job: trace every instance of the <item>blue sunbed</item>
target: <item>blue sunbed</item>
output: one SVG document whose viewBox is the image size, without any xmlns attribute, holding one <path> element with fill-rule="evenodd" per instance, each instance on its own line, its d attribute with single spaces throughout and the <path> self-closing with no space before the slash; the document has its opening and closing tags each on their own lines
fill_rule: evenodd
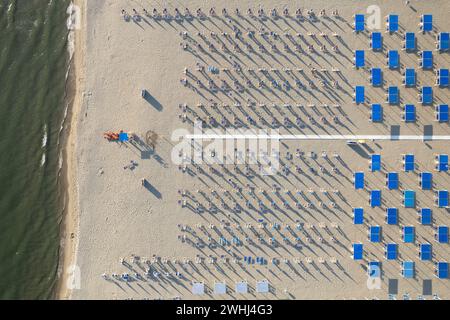
<svg viewBox="0 0 450 320">
<path fill-rule="evenodd" d="M 399 102 L 399 92 L 398 87 L 394 86 L 390 86 L 389 88 L 388 86 L 388 103 L 391 104 L 398 104 Z"/>
<path fill-rule="evenodd" d="M 356 224 L 363 224 L 364 222 L 364 209 L 362 208 L 354 208 L 353 211 L 353 223 Z"/>
<path fill-rule="evenodd" d="M 432 69 L 433 67 L 433 58 L 432 51 L 422 51 L 421 54 L 421 65 L 422 69 Z"/>
<path fill-rule="evenodd" d="M 439 154 L 437 157 L 437 162 L 438 162 L 437 166 L 437 170 L 440 172 L 447 172 L 448 170 L 448 166 L 449 162 L 448 154 Z"/>
<path fill-rule="evenodd" d="M 438 226 L 437 231 L 437 241 L 440 243 L 448 243 L 449 237 L 449 233 L 448 235 L 449 228 L 446 226 Z"/>
<path fill-rule="evenodd" d="M 370 193 L 370 203 L 371 207 L 377 207 L 381 206 L 381 190 L 372 190 Z"/>
<path fill-rule="evenodd" d="M 423 104 L 431 104 L 433 101 L 433 91 L 432 87 L 427 86 L 423 86 L 420 92 L 420 102 Z"/>
<path fill-rule="evenodd" d="M 403 118 L 405 122 L 415 122 L 416 120 L 416 113 L 415 106 L 411 104 L 408 104 L 404 106 L 404 113 Z"/>
<path fill-rule="evenodd" d="M 440 190 L 438 191 L 437 192 L 437 203 L 438 207 L 443 208 L 447 208 L 449 205 L 449 194 L 447 190 Z"/>
<path fill-rule="evenodd" d="M 398 189 L 399 185 L 398 173 L 396 172 L 390 172 L 386 174 L 386 184 L 389 190 L 393 190 Z"/>
<path fill-rule="evenodd" d="M 422 172 L 420 175 L 420 183 L 422 190 L 431 190 L 432 188 L 432 173 L 428 172 Z"/>
<path fill-rule="evenodd" d="M 415 158 L 413 154 L 406 154 L 404 157 L 404 171 L 407 172 L 414 171 L 415 169 Z"/>
<path fill-rule="evenodd" d="M 381 226 L 370 226 L 369 231 L 370 241 L 376 243 L 381 242 Z"/>
<path fill-rule="evenodd" d="M 354 31 L 359 32 L 364 31 L 365 25 L 364 18 L 364 14 L 358 14 L 354 15 Z"/>
<path fill-rule="evenodd" d="M 431 225 L 432 221 L 432 210 L 429 208 L 422 208 L 420 211 L 420 223 L 423 225 Z"/>
<path fill-rule="evenodd" d="M 353 244 L 353 259 L 356 260 L 362 260 L 363 258 L 363 244 L 358 243 L 354 243 L 356 244 Z"/>
<path fill-rule="evenodd" d="M 449 109 L 448 104 L 441 104 L 436 107 L 436 120 L 442 123 L 449 122 Z"/>
<path fill-rule="evenodd" d="M 372 68 L 371 73 L 371 84 L 374 86 L 381 86 L 382 84 L 382 72 L 381 68 Z"/>
<path fill-rule="evenodd" d="M 388 225 L 397 225 L 398 223 L 398 209 L 396 208 L 387 208 L 386 211 L 386 221 Z"/>
<path fill-rule="evenodd" d="M 398 21 L 399 16 L 397 15 L 392 14 L 388 16 L 387 21 L 387 31 L 392 32 L 397 32 L 399 28 L 399 19 Z"/>
<path fill-rule="evenodd" d="M 414 208 L 415 206 L 415 191 L 411 190 L 406 190 L 403 192 L 404 198 L 404 206 L 407 208 Z"/>
<path fill-rule="evenodd" d="M 437 37 L 438 43 L 437 47 L 439 51 L 445 51 L 449 49 L 450 47 L 449 43 L 450 37 L 450 33 L 446 32 L 440 32 Z"/>
<path fill-rule="evenodd" d="M 430 261 L 432 258 L 432 248 L 431 244 L 427 244 L 429 243 L 425 244 L 420 244 L 420 251 L 419 255 L 421 260 L 424 261 Z"/>
<path fill-rule="evenodd" d="M 354 55 L 355 59 L 354 61 L 355 65 L 355 67 L 360 68 L 360 67 L 364 67 L 365 63 L 365 51 L 363 50 L 356 50 Z"/>
<path fill-rule="evenodd" d="M 370 118 L 372 122 L 382 122 L 383 120 L 383 109 L 381 105 L 382 104 L 372 104 L 371 111 L 371 116 Z"/>
<path fill-rule="evenodd" d="M 421 16 L 421 22 L 420 27 L 421 31 L 426 32 L 432 31 L 433 27 L 432 22 L 432 15 L 430 14 L 425 14 Z"/>
<path fill-rule="evenodd" d="M 404 80 L 404 85 L 409 87 L 417 85 L 416 84 L 416 79 L 415 70 L 412 68 L 408 68 L 405 70 L 403 82 Z"/>
<path fill-rule="evenodd" d="M 371 161 L 370 168 L 372 172 L 379 171 L 381 170 L 381 155 L 379 154 L 372 154 L 371 159 Z"/>
<path fill-rule="evenodd" d="M 395 69 L 399 68 L 400 64 L 399 63 L 399 54 L 397 50 L 389 50 L 388 53 L 388 65 L 389 69 Z"/>
<path fill-rule="evenodd" d="M 354 175 L 354 185 L 355 189 L 364 189 L 364 172 L 355 172 Z"/>
<path fill-rule="evenodd" d="M 386 251 L 385 249 L 386 255 L 386 259 L 389 260 L 396 260 L 397 258 L 397 244 L 393 243 L 388 243 L 386 246 Z"/>
<path fill-rule="evenodd" d="M 408 50 L 415 50 L 416 46 L 416 42 L 415 35 L 413 32 L 407 32 L 405 35 L 404 39 L 405 43 L 405 49 Z"/>
<path fill-rule="evenodd" d="M 379 32 L 372 32 L 370 38 L 370 46 L 373 51 L 383 50 L 382 49 L 382 34 Z"/>
<path fill-rule="evenodd" d="M 436 270 L 437 276 L 439 279 L 448 279 L 449 276 L 448 275 L 449 263 L 447 262 L 437 262 L 436 266 Z"/>
<path fill-rule="evenodd" d="M 402 265 L 402 274 L 404 278 L 414 278 L 414 272 L 415 274 L 414 267 L 414 262 L 410 261 L 404 261 Z"/>
<path fill-rule="evenodd" d="M 403 229 L 403 241 L 406 243 L 414 243 L 415 237 L 415 231 L 413 226 L 404 226 Z"/>
<path fill-rule="evenodd" d="M 363 86 L 356 86 L 354 90 L 354 95 L 355 93 L 354 100 L 356 104 L 364 103 L 365 101 L 365 87 Z"/>
<path fill-rule="evenodd" d="M 437 77 L 436 81 L 438 86 L 443 87 L 448 87 L 449 85 L 449 69 L 444 69 L 440 68 L 442 69 L 438 69 L 436 73 Z"/>
</svg>

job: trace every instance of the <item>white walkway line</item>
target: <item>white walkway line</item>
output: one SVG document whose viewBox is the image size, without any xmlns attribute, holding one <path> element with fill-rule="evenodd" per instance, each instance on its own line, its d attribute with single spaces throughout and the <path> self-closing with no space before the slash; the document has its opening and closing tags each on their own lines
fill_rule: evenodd
<svg viewBox="0 0 450 320">
<path fill-rule="evenodd" d="M 194 139 L 198 140 L 202 139 L 209 140 L 215 139 L 226 140 L 240 139 L 253 140 L 257 139 L 266 140 L 392 140 L 394 141 L 398 140 L 421 141 L 435 141 L 450 140 L 450 135 L 434 135 L 430 136 L 420 135 L 398 135 L 400 136 L 392 135 L 268 135 L 260 134 L 262 135 L 254 134 L 256 135 L 234 134 L 230 135 L 224 134 L 191 134 L 184 136 L 188 139 Z"/>
</svg>

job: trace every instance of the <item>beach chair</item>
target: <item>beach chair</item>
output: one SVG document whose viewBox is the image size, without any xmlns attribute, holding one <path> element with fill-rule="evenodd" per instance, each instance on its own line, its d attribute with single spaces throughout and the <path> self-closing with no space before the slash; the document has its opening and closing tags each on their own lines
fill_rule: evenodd
<svg viewBox="0 0 450 320">
<path fill-rule="evenodd" d="M 449 267 L 449 263 L 447 262 L 437 262 L 436 265 L 436 274 L 437 278 L 442 279 L 448 279 L 449 277 L 449 272 L 448 274 Z"/>
<path fill-rule="evenodd" d="M 387 102 L 392 105 L 398 104 L 399 102 L 399 92 L 398 87 L 394 86 L 390 86 L 387 90 Z"/>
<path fill-rule="evenodd" d="M 387 32 L 391 33 L 393 32 L 397 32 L 399 28 L 399 16 L 394 14 L 391 14 L 387 17 L 386 22 L 386 28 Z"/>
<path fill-rule="evenodd" d="M 432 188 L 432 173 L 428 172 L 423 172 L 421 173 L 420 174 L 419 185 L 422 189 L 423 190 L 431 190 Z"/>
<path fill-rule="evenodd" d="M 406 208 L 414 208 L 415 206 L 415 191 L 411 190 L 407 190 L 403 191 L 403 193 L 404 198 L 403 205 Z"/>
<path fill-rule="evenodd" d="M 372 32 L 370 36 L 370 46 L 373 51 L 378 51 L 382 50 L 382 34 L 379 32 Z"/>
<path fill-rule="evenodd" d="M 448 208 L 449 206 L 449 194 L 447 190 L 437 190 L 436 193 L 435 198 L 436 196 L 436 203 L 439 208 Z"/>
<path fill-rule="evenodd" d="M 365 19 L 364 14 L 355 14 L 354 17 L 354 21 L 353 25 L 354 29 L 354 32 L 360 32 L 364 31 L 365 27 Z"/>
<path fill-rule="evenodd" d="M 235 282 L 235 292 L 241 294 L 247 294 L 248 292 L 248 283 L 245 281 Z"/>
<path fill-rule="evenodd" d="M 408 122 L 415 122 L 416 120 L 416 113 L 415 106 L 411 104 L 408 104 L 404 106 L 404 111 L 402 117 L 403 121 Z"/>
<path fill-rule="evenodd" d="M 269 291 L 269 284 L 267 280 L 263 280 L 261 281 L 257 281 L 256 286 L 256 292 L 259 293 L 268 293 Z"/>
<path fill-rule="evenodd" d="M 400 65 L 399 58 L 399 54 L 397 50 L 389 50 L 387 54 L 387 64 L 390 70 L 391 69 L 398 69 Z"/>
<path fill-rule="evenodd" d="M 415 69 L 411 68 L 407 68 L 404 73 L 403 76 L 403 85 L 407 87 L 412 87 L 416 85 L 416 78 Z"/>
<path fill-rule="evenodd" d="M 363 50 L 355 50 L 354 57 L 354 64 L 356 68 L 364 67 L 365 65 L 365 51 Z"/>
<path fill-rule="evenodd" d="M 398 255 L 398 245 L 395 243 L 387 243 L 385 249 L 385 255 L 387 260 L 396 260 Z"/>
<path fill-rule="evenodd" d="M 449 160 L 448 155 L 449 154 L 440 154 L 436 156 L 435 157 L 436 167 L 436 171 L 443 172 L 447 172 L 449 163 L 448 160 Z"/>
<path fill-rule="evenodd" d="M 364 179 L 364 172 L 355 172 L 353 177 L 354 179 L 354 186 L 356 190 L 360 189 L 364 189 L 364 184 L 365 186 Z"/>
<path fill-rule="evenodd" d="M 377 243 L 381 242 L 381 226 L 370 226 L 369 229 L 369 238 L 370 242 Z"/>
<path fill-rule="evenodd" d="M 381 196 L 381 190 L 371 190 L 370 194 L 369 203 L 371 207 L 377 207 L 381 206 L 382 199 Z"/>
<path fill-rule="evenodd" d="M 381 262 L 377 261 L 373 261 L 369 262 L 367 270 L 368 274 L 369 277 L 374 278 L 380 278 L 381 276 Z"/>
<path fill-rule="evenodd" d="M 371 70 L 371 74 L 370 79 L 372 86 L 381 86 L 382 84 L 382 72 L 381 68 L 372 68 Z"/>
<path fill-rule="evenodd" d="M 436 106 L 435 110 L 436 114 L 436 120 L 441 123 L 444 123 L 449 122 L 449 109 L 448 104 L 443 104 Z"/>
<path fill-rule="evenodd" d="M 432 21 L 433 19 L 431 14 L 423 14 L 425 15 L 421 15 L 420 22 L 419 27 L 420 25 L 420 31 L 424 32 L 428 32 L 432 31 L 433 27 Z"/>
<path fill-rule="evenodd" d="M 433 91 L 432 87 L 428 86 L 423 86 L 420 90 L 419 98 L 419 102 L 423 104 L 423 105 L 427 105 L 432 104 L 433 100 Z"/>
<path fill-rule="evenodd" d="M 364 209 L 362 208 L 353 208 L 353 222 L 355 225 L 359 225 L 364 223 Z"/>
<path fill-rule="evenodd" d="M 383 122 L 383 109 L 381 105 L 382 104 L 372 104 L 371 108 L 370 121 L 375 122 Z"/>
<path fill-rule="evenodd" d="M 388 225 L 397 225 L 398 223 L 398 209 L 396 208 L 387 208 L 386 211 L 386 221 Z"/>
<path fill-rule="evenodd" d="M 407 51 L 412 51 L 416 50 L 416 41 L 415 34 L 412 32 L 406 32 L 404 36 L 403 49 Z"/>
<path fill-rule="evenodd" d="M 420 60 L 419 64 L 421 68 L 425 70 L 428 69 L 432 69 L 433 67 L 433 58 L 432 51 L 430 51 L 424 50 L 426 51 L 421 51 L 419 54 L 421 59 Z"/>
<path fill-rule="evenodd" d="M 359 243 L 354 243 L 353 246 L 353 259 L 356 260 L 362 260 L 363 258 L 363 244 Z"/>
<path fill-rule="evenodd" d="M 403 242 L 406 243 L 414 243 L 415 239 L 415 230 L 414 226 L 405 226 L 402 228 L 403 236 Z"/>
<path fill-rule="evenodd" d="M 354 89 L 354 101 L 356 104 L 360 104 L 365 102 L 365 87 L 363 86 L 356 86 Z"/>
<path fill-rule="evenodd" d="M 448 87 L 449 85 L 449 69 L 440 69 L 436 70 L 436 85 L 438 85 L 440 87 Z"/>
<path fill-rule="evenodd" d="M 398 189 L 399 185 L 398 173 L 396 172 L 390 172 L 386 174 L 386 185 L 389 190 L 394 190 Z"/>
<path fill-rule="evenodd" d="M 370 170 L 373 172 L 380 171 L 381 169 L 381 155 L 379 154 L 373 154 L 371 155 L 370 166 Z"/>
<path fill-rule="evenodd" d="M 420 244 L 419 257 L 421 261 L 431 261 L 432 259 L 432 248 L 431 244 L 427 243 L 425 244 Z"/>
<path fill-rule="evenodd" d="M 438 243 L 444 243 L 442 244 L 448 243 L 449 239 L 449 230 L 448 226 L 438 226 L 436 230 L 436 234 L 435 237 Z"/>
<path fill-rule="evenodd" d="M 215 282 L 214 287 L 214 294 L 218 295 L 222 295 L 226 294 L 227 290 L 226 287 L 226 283 L 224 282 Z"/>
<path fill-rule="evenodd" d="M 193 282 L 192 287 L 192 293 L 195 295 L 203 295 L 205 293 L 205 289 L 204 284 L 203 282 Z"/>
<path fill-rule="evenodd" d="M 403 155 L 403 159 L 404 171 L 406 172 L 410 172 L 415 170 L 415 156 L 412 154 L 405 154 L 407 155 Z"/>
<path fill-rule="evenodd" d="M 404 261 L 402 264 L 402 276 L 405 278 L 414 278 L 415 269 L 414 266 L 414 262 L 410 261 Z"/>
<path fill-rule="evenodd" d="M 450 47 L 449 42 L 450 37 L 450 33 L 446 32 L 439 32 L 437 36 L 437 49 L 441 52 L 449 50 Z"/>
<path fill-rule="evenodd" d="M 421 208 L 419 211 L 419 220 L 422 225 L 431 225 L 432 223 L 432 210 L 429 208 Z"/>
</svg>

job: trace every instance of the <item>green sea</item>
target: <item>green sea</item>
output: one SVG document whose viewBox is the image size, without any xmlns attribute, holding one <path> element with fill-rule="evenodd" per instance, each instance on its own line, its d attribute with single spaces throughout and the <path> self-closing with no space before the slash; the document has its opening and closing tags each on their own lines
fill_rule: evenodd
<svg viewBox="0 0 450 320">
<path fill-rule="evenodd" d="M 69 62 L 69 54 L 67 48 L 68 29 L 66 25 L 69 0 L 0 0 L 0 128 L 1 132 L 0 145 L 0 299 L 53 299 L 56 286 L 60 245 L 60 230 L 62 221 L 64 197 L 61 152 L 61 146 L 65 134 L 64 119 L 67 112 L 66 91 L 66 78 Z"/>
</svg>

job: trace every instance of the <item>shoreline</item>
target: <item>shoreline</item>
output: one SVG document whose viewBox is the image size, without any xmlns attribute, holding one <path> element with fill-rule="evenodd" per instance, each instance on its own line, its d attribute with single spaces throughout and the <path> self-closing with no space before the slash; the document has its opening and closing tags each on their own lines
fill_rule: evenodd
<svg viewBox="0 0 450 320">
<path fill-rule="evenodd" d="M 69 100 L 67 119 L 68 120 L 67 133 L 64 146 L 64 159 L 63 172 L 64 186 L 67 200 L 65 204 L 62 220 L 60 243 L 60 256 L 58 268 L 59 272 L 55 292 L 55 298 L 59 300 L 64 299 L 70 299 L 72 291 L 66 286 L 70 273 L 68 271 L 74 264 L 76 260 L 78 240 L 79 223 L 78 200 L 78 187 L 76 161 L 76 135 L 80 109 L 81 109 L 84 84 L 84 38 L 83 31 L 85 15 L 85 4 L 84 0 L 74 0 L 72 3 L 80 8 L 81 18 L 81 30 L 74 30 L 74 51 L 69 64 L 69 75 L 68 79 L 69 87 L 69 96 L 73 96 Z"/>
</svg>

